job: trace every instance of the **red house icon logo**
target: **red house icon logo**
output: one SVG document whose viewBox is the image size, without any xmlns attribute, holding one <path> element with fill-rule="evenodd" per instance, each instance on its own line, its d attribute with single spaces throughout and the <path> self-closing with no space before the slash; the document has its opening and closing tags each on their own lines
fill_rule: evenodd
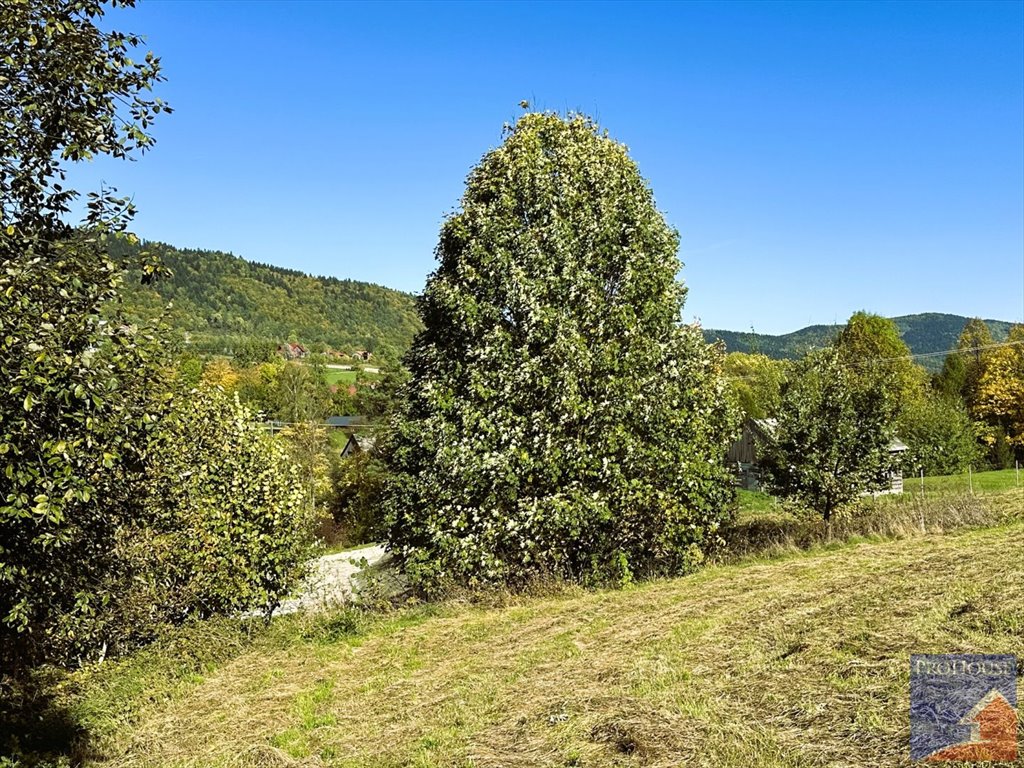
<svg viewBox="0 0 1024 768">
<path fill-rule="evenodd" d="M 968 741 L 940 749 L 928 755 L 924 760 L 935 762 L 953 761 L 976 762 L 988 761 L 999 762 L 1017 760 L 1017 717 L 1015 709 L 998 690 L 992 689 L 960 720 L 960 725 L 971 725 L 971 736 Z"/>
</svg>

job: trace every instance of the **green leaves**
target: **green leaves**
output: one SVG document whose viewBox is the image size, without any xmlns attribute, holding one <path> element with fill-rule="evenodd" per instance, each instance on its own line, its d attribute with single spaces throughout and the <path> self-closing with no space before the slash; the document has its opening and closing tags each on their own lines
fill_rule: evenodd
<svg viewBox="0 0 1024 768">
<path fill-rule="evenodd" d="M 407 404 L 385 444 L 391 475 L 387 496 L 391 545 L 405 557 L 410 574 L 429 590 L 449 583 L 520 582 L 544 573 L 582 581 L 619 580 L 623 574 L 674 571 L 695 566 L 699 553 L 713 544 L 716 521 L 724 515 L 730 491 L 721 465 L 731 420 L 720 377 L 721 353 L 705 344 L 696 329 L 678 325 L 685 290 L 678 282 L 677 236 L 658 213 L 651 193 L 628 154 L 587 118 L 527 113 L 470 174 L 460 211 L 443 224 L 437 250 L 439 263 L 419 303 L 424 327 L 406 360 L 412 375 Z"/>
<path fill-rule="evenodd" d="M 892 374 L 884 369 L 874 369 L 871 376 L 846 364 L 840 349 L 830 348 L 809 353 L 793 365 L 782 388 L 781 402 L 776 421 L 760 447 L 763 467 L 768 474 L 773 492 L 798 499 L 823 515 L 826 522 L 835 511 L 863 493 L 888 487 L 895 460 L 889 449 L 894 433 L 898 402 Z"/>
<path fill-rule="evenodd" d="M 161 586 L 155 594 L 146 595 L 155 610 L 168 616 L 205 615 L 252 610 L 269 614 L 300 579 L 311 551 L 314 510 L 308 507 L 298 469 L 291 461 L 282 443 L 263 430 L 254 413 L 214 388 L 197 388 L 180 394 L 170 415 L 160 423 L 146 480 L 145 505 L 154 524 L 141 535 L 151 544 L 147 551 L 140 551 L 136 570 L 151 574 Z"/>
<path fill-rule="evenodd" d="M 125 570 L 117 549 L 124 526 L 140 520 L 140 487 L 153 421 L 144 415 L 162 412 L 160 372 L 166 362 L 152 333 L 130 331 L 118 311 L 122 268 L 107 257 L 106 248 L 132 217 L 132 205 L 105 190 L 89 195 L 84 223 L 76 228 L 65 220 L 78 193 L 64 186 L 64 161 L 105 154 L 121 158 L 153 141 L 147 134 L 155 105 L 141 94 L 161 78 L 158 58 L 139 65 L 126 57 L 126 36 L 99 28 L 105 8 L 121 2 L 34 0 L 0 3 L 0 77 L 2 130 L 0 137 L 0 351 L 0 429 L 4 462 L 0 488 L 0 668 L 14 675 L 40 660 L 62 662 L 87 655 L 109 631 L 110 616 L 97 607 L 109 605 Z"/>
</svg>

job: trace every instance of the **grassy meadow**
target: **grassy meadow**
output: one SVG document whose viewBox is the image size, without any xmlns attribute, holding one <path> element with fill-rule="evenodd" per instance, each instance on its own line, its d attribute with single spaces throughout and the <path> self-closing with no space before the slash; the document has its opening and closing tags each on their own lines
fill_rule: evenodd
<svg viewBox="0 0 1024 768">
<path fill-rule="evenodd" d="M 350 609 L 326 615 L 280 617 L 265 629 L 223 620 L 196 625 L 129 659 L 86 669 L 57 684 L 54 708 L 82 734 L 73 753 L 86 766 L 413 766 L 447 768 L 514 766 L 717 766 L 721 768 L 908 765 L 908 655 L 913 652 L 1024 652 L 1024 491 L 1013 489 L 931 505 L 924 527 L 861 535 L 832 530 L 829 540 L 708 567 L 693 575 L 615 590 L 556 589 L 528 596 L 497 595 L 487 601 L 413 605 L 374 615 Z M 888 502 L 924 514 L 912 499 Z"/>
<path fill-rule="evenodd" d="M 1004 492 L 1012 489 L 1024 487 L 1024 467 L 1020 470 L 1010 469 L 949 476 L 923 477 L 923 494 L 971 493 L 982 494 Z M 904 481 L 904 494 L 917 495 L 922 493 L 922 478 L 906 477 Z"/>
<path fill-rule="evenodd" d="M 354 370 L 343 370 L 335 368 L 326 368 L 323 373 L 323 377 L 326 383 L 331 386 L 338 385 L 347 385 L 356 383 L 358 371 Z"/>
</svg>

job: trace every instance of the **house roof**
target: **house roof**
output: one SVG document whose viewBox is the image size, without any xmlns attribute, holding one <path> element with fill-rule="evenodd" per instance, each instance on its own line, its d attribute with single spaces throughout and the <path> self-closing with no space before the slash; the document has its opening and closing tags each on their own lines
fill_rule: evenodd
<svg viewBox="0 0 1024 768">
<path fill-rule="evenodd" d="M 356 452 L 368 452 L 375 449 L 376 442 L 374 437 L 370 436 L 353 434 L 349 438 L 341 452 L 341 456 L 344 457 Z"/>
<path fill-rule="evenodd" d="M 753 429 L 768 437 L 773 436 L 777 428 L 778 422 L 776 418 L 764 418 L 762 419 L 750 419 L 748 420 Z M 894 436 L 889 445 L 889 451 L 892 453 L 908 451 L 909 447 L 898 438 Z"/>
<path fill-rule="evenodd" d="M 335 427 L 347 427 L 363 423 L 364 419 L 362 416 L 354 415 L 356 416 L 331 416 L 327 418 L 325 422 L 328 426 Z"/>
<path fill-rule="evenodd" d="M 374 449 L 376 445 L 376 440 L 373 436 L 361 435 L 353 435 L 353 439 L 362 451 L 368 451 Z"/>
<path fill-rule="evenodd" d="M 1013 710 L 1013 708 L 1002 693 L 998 689 L 993 688 L 967 713 L 964 716 L 958 724 L 964 725 L 968 725 L 977 721 L 980 715 L 992 705 L 996 704 L 1003 708 Z"/>
</svg>

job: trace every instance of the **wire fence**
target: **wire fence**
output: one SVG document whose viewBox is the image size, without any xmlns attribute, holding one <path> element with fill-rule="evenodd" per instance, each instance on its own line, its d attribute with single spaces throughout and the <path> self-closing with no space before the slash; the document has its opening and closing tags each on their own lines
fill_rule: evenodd
<svg viewBox="0 0 1024 768">
<path fill-rule="evenodd" d="M 1013 468 L 978 472 L 971 466 L 966 473 L 943 476 L 926 476 L 920 471 L 917 476 L 906 476 L 903 482 L 904 492 L 917 495 L 935 493 L 963 492 L 973 495 L 1000 492 L 1022 488 L 1021 465 L 1017 460 Z"/>
</svg>

